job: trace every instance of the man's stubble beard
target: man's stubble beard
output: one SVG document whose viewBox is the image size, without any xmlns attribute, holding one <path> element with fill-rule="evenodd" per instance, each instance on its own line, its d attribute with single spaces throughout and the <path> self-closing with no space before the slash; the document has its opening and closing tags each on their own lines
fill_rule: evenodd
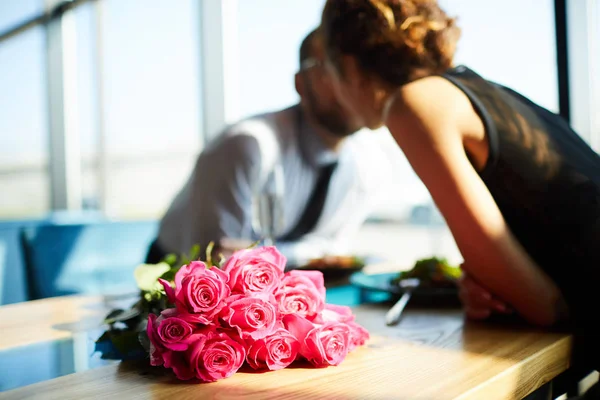
<svg viewBox="0 0 600 400">
<path fill-rule="evenodd" d="M 338 111 L 340 106 L 327 110 L 322 110 L 318 108 L 315 94 L 311 87 L 307 87 L 309 111 L 312 117 L 319 126 L 320 126 L 336 137 L 343 138 L 350 136 L 358 130 L 350 126 L 348 119 L 343 116 L 341 111 Z"/>
</svg>

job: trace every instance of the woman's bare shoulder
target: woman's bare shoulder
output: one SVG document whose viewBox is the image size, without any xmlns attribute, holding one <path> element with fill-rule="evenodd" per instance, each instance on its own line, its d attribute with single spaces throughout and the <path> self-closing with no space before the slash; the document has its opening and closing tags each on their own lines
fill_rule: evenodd
<svg viewBox="0 0 600 400">
<path fill-rule="evenodd" d="M 457 115 L 457 112 L 461 111 L 470 106 L 468 99 L 460 89 L 443 77 L 436 76 L 432 76 L 415 81 L 403 86 L 399 89 L 398 96 L 401 104 L 409 110 L 418 115 L 425 114 L 429 117 L 435 117 L 447 119 L 451 119 Z"/>
<path fill-rule="evenodd" d="M 441 134 L 448 135 L 452 130 L 460 135 L 474 115 L 473 107 L 465 94 L 453 84 L 443 77 L 433 76 L 414 81 L 400 88 L 388 115 L 388 119 L 391 125 L 405 126 L 413 129 L 417 127 L 422 130 L 431 134 Z"/>
</svg>

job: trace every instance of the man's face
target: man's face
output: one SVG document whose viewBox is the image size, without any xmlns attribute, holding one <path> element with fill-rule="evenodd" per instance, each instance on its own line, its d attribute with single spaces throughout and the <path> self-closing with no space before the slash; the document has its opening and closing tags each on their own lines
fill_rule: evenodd
<svg viewBox="0 0 600 400">
<path fill-rule="evenodd" d="M 358 120 L 350 110 L 339 101 L 333 86 L 332 78 L 331 74 L 325 66 L 325 52 L 320 41 L 317 37 L 312 44 L 312 56 L 303 63 L 303 67 L 299 74 L 303 89 L 301 95 L 301 99 L 304 110 L 310 115 L 315 122 L 335 136 L 342 137 L 348 136 L 362 128 Z"/>
</svg>

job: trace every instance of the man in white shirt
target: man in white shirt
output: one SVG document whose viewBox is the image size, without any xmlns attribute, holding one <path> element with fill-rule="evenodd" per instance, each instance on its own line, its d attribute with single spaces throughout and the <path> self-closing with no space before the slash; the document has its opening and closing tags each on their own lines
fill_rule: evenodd
<svg viewBox="0 0 600 400">
<path fill-rule="evenodd" d="M 338 102 L 324 63 L 324 49 L 317 32 L 313 31 L 304 40 L 300 49 L 300 69 L 295 78 L 295 85 L 301 100 L 299 104 L 286 109 L 252 117 L 228 127 L 200 154 L 191 177 L 176 197 L 161 221 L 159 233 L 148 254 L 147 263 L 159 262 L 167 253 L 185 254 L 197 243 L 204 249 L 210 241 L 221 245 L 224 239 L 240 239 L 254 241 L 261 238 L 253 221 L 253 199 L 275 181 L 278 185 L 274 193 L 281 201 L 276 211 L 280 213 L 274 232 L 275 244 L 292 264 L 298 265 L 310 259 L 330 255 L 349 254 L 349 246 L 353 236 L 372 210 L 384 171 L 373 172 L 373 167 L 382 157 L 375 141 L 361 141 L 353 134 L 361 129 L 349 111 Z"/>
</svg>

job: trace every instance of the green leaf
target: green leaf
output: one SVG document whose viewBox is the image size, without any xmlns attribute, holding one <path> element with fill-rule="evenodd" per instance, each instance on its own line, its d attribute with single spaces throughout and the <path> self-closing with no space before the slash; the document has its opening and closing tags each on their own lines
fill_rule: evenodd
<svg viewBox="0 0 600 400">
<path fill-rule="evenodd" d="M 148 303 L 151 303 L 153 299 L 152 293 L 150 292 L 144 292 L 143 295 L 144 300 Z"/>
<path fill-rule="evenodd" d="M 165 272 L 160 278 L 161 278 L 169 282 L 173 282 L 176 274 L 179 271 L 180 267 L 171 267 L 169 271 Z"/>
<path fill-rule="evenodd" d="M 109 312 L 105 318 L 105 321 L 109 320 L 117 316 L 125 310 L 122 309 L 113 309 L 113 310 Z"/>
<path fill-rule="evenodd" d="M 137 284 L 139 288 L 143 291 L 153 292 L 162 290 L 162 285 L 158 282 L 158 278 L 171 269 L 168 263 L 163 262 L 158 264 L 143 264 L 137 267 L 134 271 L 134 276 Z"/>
<path fill-rule="evenodd" d="M 213 266 L 212 259 L 212 254 L 214 246 L 214 242 L 211 241 L 207 246 L 206 249 L 205 253 L 206 255 L 206 263 L 209 268 L 212 266 Z"/>
<path fill-rule="evenodd" d="M 178 263 L 182 265 L 186 265 L 189 264 L 190 261 L 187 256 L 183 253 L 181 253 L 179 257 L 179 261 Z"/>
<path fill-rule="evenodd" d="M 138 334 L 138 340 L 140 344 L 144 349 L 147 352 L 149 352 L 150 346 L 150 341 L 146 330 L 144 329 L 145 330 L 140 330 Z"/>
<path fill-rule="evenodd" d="M 196 244 L 191 248 L 188 258 L 191 262 L 192 261 L 198 260 L 200 255 L 201 249 L 200 245 Z"/>
<path fill-rule="evenodd" d="M 116 348 L 121 354 L 126 354 L 142 346 L 138 338 L 139 332 L 135 331 L 127 330 L 118 331 L 111 333 L 111 340 L 113 344 Z"/>
<path fill-rule="evenodd" d="M 163 261 L 171 266 L 174 266 L 177 262 L 178 257 L 177 256 L 177 255 L 172 253 L 165 256 L 165 257 Z"/>
<path fill-rule="evenodd" d="M 218 268 L 221 268 L 224 264 L 226 261 L 226 259 L 223 254 L 219 254 L 219 258 L 220 258 L 218 265 Z"/>
<path fill-rule="evenodd" d="M 110 332 L 111 331 L 107 330 L 95 341 L 96 343 L 101 342 L 108 340 L 110 340 Z"/>
<path fill-rule="evenodd" d="M 109 314 L 109 317 L 106 318 L 104 322 L 109 325 L 118 322 L 125 322 L 134 319 L 140 315 L 140 311 L 136 308 L 132 308 L 127 310 L 117 310 L 113 313 Z"/>
</svg>

